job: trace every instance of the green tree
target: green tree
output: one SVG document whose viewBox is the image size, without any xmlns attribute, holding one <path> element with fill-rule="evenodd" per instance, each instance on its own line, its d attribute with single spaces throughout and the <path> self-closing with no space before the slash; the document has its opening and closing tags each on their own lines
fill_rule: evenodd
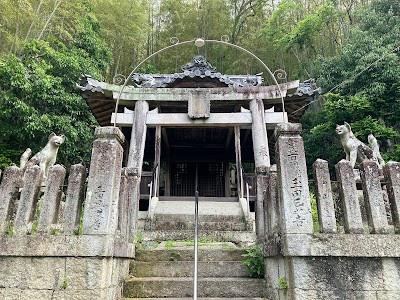
<svg viewBox="0 0 400 300">
<path fill-rule="evenodd" d="M 326 92 L 333 92 L 337 94 L 327 93 L 322 99 L 324 103 L 321 110 L 317 113 L 310 111 L 302 118 L 305 129 L 304 137 L 310 164 L 317 158 L 331 159 L 333 164 L 344 157 L 337 138 L 334 132 L 336 124 L 341 124 L 345 121 L 351 123 L 354 134 L 366 143 L 368 133 L 373 133 L 379 141 L 385 159 L 400 160 L 400 57 L 399 53 L 400 47 L 399 37 L 400 33 L 400 5 L 398 1 L 390 0 L 380 0 L 372 3 L 366 7 L 355 11 L 354 15 L 353 24 L 349 31 L 349 35 L 339 53 L 331 58 L 320 57 L 315 63 L 319 83 Z"/>
<path fill-rule="evenodd" d="M 89 14 L 82 22 L 72 42 L 65 44 L 55 38 L 48 38 L 49 41 L 34 40 L 24 45 L 19 57 L 11 54 L 5 59 L 0 61 L 0 129 L 2 133 L 2 138 L 0 142 L 0 166 L 3 167 L 11 162 L 17 163 L 20 155 L 27 147 L 31 147 L 33 151 L 39 150 L 47 142 L 47 137 L 52 131 L 66 135 L 66 142 L 61 148 L 58 161 L 66 165 L 79 162 L 88 162 L 90 153 L 93 130 L 96 123 L 84 100 L 74 89 L 74 84 L 79 81 L 81 74 L 90 73 L 100 80 L 110 58 L 109 51 L 99 37 L 99 25 Z"/>
</svg>

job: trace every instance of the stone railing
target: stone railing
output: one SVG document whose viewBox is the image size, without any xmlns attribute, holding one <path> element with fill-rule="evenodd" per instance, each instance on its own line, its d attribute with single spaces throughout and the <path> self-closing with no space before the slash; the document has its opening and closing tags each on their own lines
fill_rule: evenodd
<svg viewBox="0 0 400 300">
<path fill-rule="evenodd" d="M 355 173 L 351 167 L 349 162 L 345 160 L 340 161 L 335 167 L 336 171 L 337 182 L 331 184 L 328 168 L 328 162 L 318 159 L 313 165 L 317 204 L 318 206 L 318 219 L 321 233 L 337 233 L 342 227 L 345 233 L 364 234 L 362 233 L 380 234 L 399 233 L 400 227 L 399 215 L 400 193 L 400 163 L 390 162 L 383 168 L 383 175 L 377 164 L 373 161 L 367 160 L 360 164 L 360 179 L 356 178 Z"/>
<path fill-rule="evenodd" d="M 388 299 L 397 299 L 400 294 L 400 243 L 399 224 L 400 184 L 400 163 L 389 162 L 381 172 L 375 162 L 365 161 L 360 166 L 360 179 L 356 178 L 349 162 L 342 160 L 336 166 L 337 182 L 331 182 L 327 161 L 317 160 L 314 164 L 315 185 L 318 211 L 319 232 L 314 232 L 309 189 L 303 142 L 300 136 L 301 124 L 278 124 L 275 133 L 277 138 L 276 149 L 277 171 L 268 173 L 268 187 L 265 191 L 264 205 L 265 219 L 265 241 L 264 252 L 266 259 L 265 272 L 269 299 L 292 300 L 315 299 L 321 300 L 342 299 L 363 299 L 367 300 Z"/>
<path fill-rule="evenodd" d="M 37 165 L 26 170 L 24 175 L 18 167 L 10 167 L 4 170 L 0 186 L 0 270 L 0 299 L 119 299 L 121 294 L 122 280 L 127 276 L 129 267 L 129 258 L 134 257 L 134 247 L 133 242 L 136 226 L 137 205 L 131 202 L 131 187 L 133 182 L 138 179 L 134 172 L 128 168 L 122 168 L 123 150 L 121 144 L 125 138 L 118 128 L 110 127 L 96 128 L 88 179 L 86 176 L 86 168 L 81 165 L 71 166 L 66 189 L 64 185 L 66 170 L 62 165 L 55 165 L 50 169 L 46 185 L 41 187 L 43 173 Z"/>
</svg>

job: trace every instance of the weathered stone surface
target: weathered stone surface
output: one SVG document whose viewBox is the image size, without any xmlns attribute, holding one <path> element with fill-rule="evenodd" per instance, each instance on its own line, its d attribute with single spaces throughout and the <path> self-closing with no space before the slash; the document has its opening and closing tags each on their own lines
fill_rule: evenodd
<svg viewBox="0 0 400 300">
<path fill-rule="evenodd" d="M 8 226 L 8 222 L 12 216 L 13 211 L 15 205 L 18 198 L 18 190 L 22 185 L 22 170 L 15 166 L 12 166 L 5 169 L 2 180 L 0 186 L 0 233 L 1 235 Z"/>
<path fill-rule="evenodd" d="M 267 133 L 265 124 L 264 105 L 261 99 L 254 99 L 250 101 L 250 109 L 252 117 L 252 135 L 255 167 L 270 167 L 270 160 L 268 142 Z"/>
<path fill-rule="evenodd" d="M 301 128 L 301 124 L 294 124 L 286 123 L 277 125 L 275 133 L 278 138 L 276 145 L 277 162 L 278 172 L 278 184 L 280 188 L 279 196 L 281 201 L 282 225 L 282 229 L 283 233 L 294 234 L 312 234 L 313 230 L 311 211 L 310 198 L 303 141 L 299 134 Z"/>
<path fill-rule="evenodd" d="M 265 215 L 265 237 L 267 240 L 269 236 L 273 236 L 277 235 L 280 231 L 280 206 L 278 190 L 277 181 L 277 173 L 271 171 L 269 174 L 269 178 L 267 196 L 264 203 Z"/>
<path fill-rule="evenodd" d="M 66 277 L 68 284 L 71 289 L 79 290 L 88 289 L 98 289 L 107 288 L 110 283 L 110 278 L 109 278 L 108 270 L 112 270 L 112 258 L 66 258 Z"/>
<path fill-rule="evenodd" d="M 318 210 L 318 218 L 321 232 L 328 233 L 336 233 L 336 220 L 332 194 L 331 183 L 328 166 L 328 162 L 324 160 L 318 159 L 313 163 L 314 178 L 316 191 L 316 195 Z"/>
<path fill-rule="evenodd" d="M 67 234 L 72 234 L 76 232 L 79 224 L 82 207 L 83 200 L 85 189 L 84 185 L 86 180 L 86 169 L 82 164 L 78 164 L 72 166 L 70 170 L 70 174 L 68 178 L 68 186 L 67 190 L 64 210 L 63 221 L 63 232 Z"/>
<path fill-rule="evenodd" d="M 400 233 L 400 163 L 396 162 L 388 162 L 383 169 L 386 179 L 388 183 L 387 188 L 391 206 L 392 212 L 393 224 L 397 233 Z"/>
<path fill-rule="evenodd" d="M 14 234 L 26 234 L 27 230 L 27 226 L 30 221 L 32 221 L 35 211 L 43 175 L 43 174 L 39 166 L 35 165 L 26 169 L 23 179 L 23 188 L 22 188 L 19 202 L 14 223 Z"/>
<path fill-rule="evenodd" d="M 117 228 L 118 214 L 118 201 L 120 184 L 123 153 L 122 147 L 120 143 L 122 135 L 120 131 L 113 127 L 104 127 L 100 129 L 96 129 L 97 138 L 93 144 L 92 157 L 91 161 L 87 192 L 85 204 L 85 212 L 83 220 L 83 234 L 114 234 Z"/>
<path fill-rule="evenodd" d="M 49 233 L 51 224 L 57 223 L 58 213 L 62 192 L 62 187 L 64 182 L 66 171 L 64 167 L 60 165 L 54 165 L 49 171 L 48 177 L 46 183 L 45 191 L 42 200 L 38 223 L 38 232 L 43 233 Z"/>
<path fill-rule="evenodd" d="M 81 236 L 61 235 L 45 235 L 23 236 L 17 236 L 7 235 L 5 236 L 0 236 L 0 256 L 8 256 L 53 257 L 61 256 L 69 257 L 82 256 L 125 257 L 134 257 L 134 246 L 124 241 L 102 236 L 89 236 L 85 235 Z"/>
<path fill-rule="evenodd" d="M 400 289 L 399 279 L 400 269 L 399 259 L 391 259 L 352 257 L 310 257 L 308 258 L 293 258 L 289 259 L 290 276 L 289 281 L 289 299 L 321 299 L 325 300 L 338 299 L 357 299 L 361 300 L 368 299 L 374 300 L 379 299 L 378 295 L 387 295 L 389 300 L 394 295 L 399 295 Z"/>
<path fill-rule="evenodd" d="M 142 277 L 192 277 L 194 273 L 194 266 L 193 261 L 175 261 L 153 262 L 145 262 L 135 261 L 131 263 L 131 272 L 134 274 L 138 274 Z M 248 271 L 241 261 L 201 261 L 198 265 L 198 277 L 248 277 Z"/>
<path fill-rule="evenodd" d="M 47 290 L 57 289 L 61 286 L 64 276 L 64 272 L 65 262 L 63 258 L 56 258 L 58 257 L 48 258 L 45 257 L 41 258 L 17 257 L 0 257 L 0 286 L 9 288 L 30 289 L 49 289 Z"/>
<path fill-rule="evenodd" d="M 184 297 L 191 297 L 193 294 L 193 279 L 184 277 L 178 278 L 156 277 L 149 277 L 145 278 L 132 278 L 126 281 L 124 287 L 124 297 L 142 297 L 146 298 L 157 297 L 173 297 L 177 298 Z M 242 297 L 258 297 L 264 294 L 264 279 L 236 278 L 199 278 L 198 285 L 198 289 L 199 297 L 223 297 L 227 298 Z"/>
<path fill-rule="evenodd" d="M 354 173 L 349 161 L 345 160 L 341 160 L 336 166 L 336 172 L 338 180 L 340 183 L 340 193 L 342 200 L 343 209 L 344 215 L 344 219 L 345 231 L 348 233 L 363 233 L 363 228 L 362 219 L 359 202 L 358 201 L 356 184 L 354 178 Z"/>
<path fill-rule="evenodd" d="M 362 180 L 362 184 L 365 202 L 366 202 L 366 210 L 368 218 L 368 222 L 371 228 L 371 233 L 384 234 L 389 232 L 389 228 L 386 213 L 380 180 L 379 168 L 377 164 L 370 160 L 364 160 L 360 165 L 360 171 Z"/>
<path fill-rule="evenodd" d="M 200 90 L 191 92 L 189 95 L 188 104 L 188 114 L 191 119 L 204 118 L 208 118 L 210 115 L 210 95 L 206 93 L 203 93 L 201 89 Z"/>
</svg>

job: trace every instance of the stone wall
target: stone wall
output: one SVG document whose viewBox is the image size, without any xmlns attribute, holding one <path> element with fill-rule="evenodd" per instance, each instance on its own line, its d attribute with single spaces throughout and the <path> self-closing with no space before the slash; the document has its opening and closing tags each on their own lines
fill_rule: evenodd
<svg viewBox="0 0 400 300">
<path fill-rule="evenodd" d="M 264 251 L 266 258 L 266 278 L 270 299 L 288 300 L 313 299 L 329 299 L 396 300 L 400 298 L 400 227 L 399 221 L 400 181 L 400 163 L 390 162 L 385 166 L 382 172 L 374 161 L 365 161 L 360 166 L 360 179 L 356 176 L 348 161 L 342 160 L 336 166 L 336 182 L 331 182 L 327 161 L 317 160 L 314 164 L 314 182 L 318 214 L 318 232 L 313 231 L 308 180 L 305 165 L 304 149 L 300 135 L 301 126 L 297 124 L 279 124 L 275 133 L 277 137 L 277 173 L 270 173 L 269 189 L 265 200 L 266 230 Z"/>
<path fill-rule="evenodd" d="M 121 296 L 122 280 L 128 275 L 129 259 L 134 256 L 133 238 L 136 219 L 134 204 L 130 203 L 129 188 L 135 177 L 130 170 L 122 167 L 122 144 L 124 137 L 119 129 L 112 127 L 96 128 L 89 176 L 86 180 L 86 168 L 81 165 L 72 166 L 69 173 L 67 187 L 64 186 L 66 171 L 63 166 L 56 165 L 51 168 L 45 187 L 40 187 L 43 174 L 37 165 L 26 170 L 24 175 L 18 167 L 10 167 L 4 170 L 0 186 L 0 299 L 38 299 L 42 300 L 67 299 L 117 299 Z"/>
</svg>

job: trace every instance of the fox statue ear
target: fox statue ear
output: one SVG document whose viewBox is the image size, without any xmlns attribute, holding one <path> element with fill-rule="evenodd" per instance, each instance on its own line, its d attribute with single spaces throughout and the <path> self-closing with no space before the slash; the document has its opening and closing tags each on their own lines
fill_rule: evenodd
<svg viewBox="0 0 400 300">
<path fill-rule="evenodd" d="M 65 135 L 63 133 L 60 137 L 62 138 L 62 142 L 66 141 L 65 140 Z"/>
<path fill-rule="evenodd" d="M 57 135 L 53 132 L 49 135 L 48 140 L 49 138 L 49 140 L 55 136 Z"/>
<path fill-rule="evenodd" d="M 351 126 L 346 122 L 344 122 L 344 124 L 346 127 L 347 129 L 348 127 L 349 132 L 351 130 Z"/>
</svg>

